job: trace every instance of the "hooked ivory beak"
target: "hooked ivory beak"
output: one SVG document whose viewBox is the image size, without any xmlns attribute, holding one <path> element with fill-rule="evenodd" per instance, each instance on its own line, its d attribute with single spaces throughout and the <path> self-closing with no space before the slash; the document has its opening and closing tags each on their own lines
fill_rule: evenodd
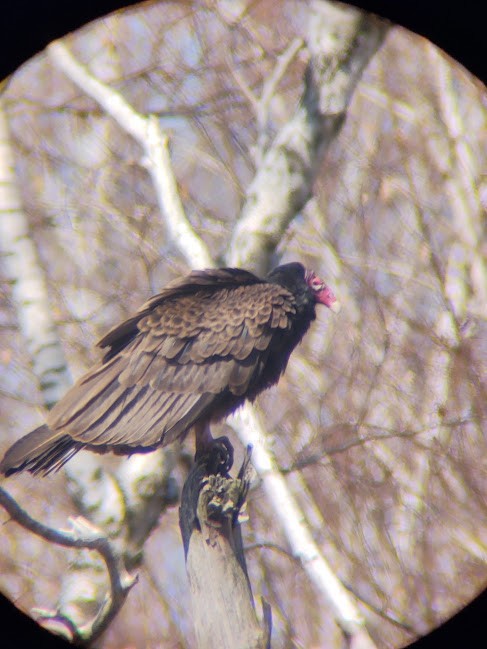
<svg viewBox="0 0 487 649">
<path fill-rule="evenodd" d="M 337 300 L 336 300 L 330 304 L 329 307 L 335 314 L 339 313 L 341 309 L 341 303 Z"/>
</svg>

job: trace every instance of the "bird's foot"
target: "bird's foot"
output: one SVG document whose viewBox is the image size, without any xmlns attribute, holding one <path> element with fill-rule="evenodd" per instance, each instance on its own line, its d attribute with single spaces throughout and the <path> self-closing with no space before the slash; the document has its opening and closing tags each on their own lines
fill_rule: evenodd
<svg viewBox="0 0 487 649">
<path fill-rule="evenodd" d="M 228 473 L 231 468 L 232 468 L 234 460 L 234 450 L 232 445 L 230 441 L 227 436 L 222 436 L 215 439 L 214 442 L 215 446 L 218 448 L 220 465 L 221 468 L 219 472 L 222 473 Z"/>
<path fill-rule="evenodd" d="M 194 459 L 197 462 L 205 455 L 205 463 L 209 474 L 215 474 L 226 475 L 233 465 L 234 457 L 234 449 L 227 436 L 221 436 L 206 443 L 203 448 L 198 448 Z"/>
</svg>

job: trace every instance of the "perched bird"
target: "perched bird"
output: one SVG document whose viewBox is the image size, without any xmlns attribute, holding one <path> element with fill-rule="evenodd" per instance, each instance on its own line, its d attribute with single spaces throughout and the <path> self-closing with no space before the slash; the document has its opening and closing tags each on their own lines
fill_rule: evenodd
<svg viewBox="0 0 487 649">
<path fill-rule="evenodd" d="M 184 437 L 192 427 L 195 431 L 197 455 L 213 442 L 208 423 L 224 418 L 247 400 L 253 401 L 260 392 L 276 383 L 286 367 L 290 355 L 316 317 L 315 306 L 319 303 L 337 311 L 338 303 L 333 293 L 320 278 L 299 263 L 293 262 L 276 267 L 264 280 L 237 267 L 195 271 L 172 283 L 145 303 L 134 316 L 109 331 L 97 344 L 105 351 L 100 361 L 74 384 L 48 414 L 46 423 L 12 444 L 0 464 L 0 472 L 7 475 L 24 470 L 45 474 L 58 469 L 83 447 L 101 453 L 109 451 L 119 454 L 148 452 Z"/>
</svg>

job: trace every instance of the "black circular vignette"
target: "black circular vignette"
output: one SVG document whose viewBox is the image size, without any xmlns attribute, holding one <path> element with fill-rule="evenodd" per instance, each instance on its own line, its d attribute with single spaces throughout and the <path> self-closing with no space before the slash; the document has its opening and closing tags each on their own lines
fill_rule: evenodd
<svg viewBox="0 0 487 649">
<path fill-rule="evenodd" d="M 387 19 L 429 39 L 483 82 L 487 84 L 487 63 L 482 3 L 465 0 L 461 3 L 446 3 L 439 0 L 427 0 L 414 8 L 410 3 L 385 0 L 361 0 L 352 4 Z M 82 3 L 61 3 L 54 0 L 38 0 L 34 3 L 18 0 L 14 3 L 5 3 L 0 12 L 2 23 L 0 45 L 0 83 L 23 63 L 43 49 L 49 42 L 115 10 L 135 4 L 113 0 L 86 1 Z M 471 603 L 441 626 L 423 638 L 410 645 L 410 649 L 433 649 L 439 646 L 443 649 L 474 645 L 483 627 L 487 613 L 487 589 Z M 38 646 L 44 649 L 61 649 L 72 645 L 42 629 L 29 617 L 21 612 L 0 592 L 0 618 L 2 622 L 2 646 L 7 649 L 25 646 Z"/>
</svg>

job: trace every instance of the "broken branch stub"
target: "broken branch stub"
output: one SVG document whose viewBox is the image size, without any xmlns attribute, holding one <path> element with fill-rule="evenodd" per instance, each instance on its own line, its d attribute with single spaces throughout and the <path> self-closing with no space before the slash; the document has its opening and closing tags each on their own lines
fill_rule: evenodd
<svg viewBox="0 0 487 649">
<path fill-rule="evenodd" d="M 250 448 L 247 453 L 237 478 L 232 478 L 221 463 L 221 448 L 215 446 L 206 454 L 197 458 L 183 489 L 180 511 L 180 525 L 186 557 L 186 567 L 190 585 L 194 622 L 198 649 L 212 649 L 216 646 L 226 649 L 267 649 L 270 645 L 270 620 L 269 607 L 264 607 L 264 625 L 259 621 L 256 614 L 244 556 L 239 518 L 248 492 L 249 476 Z"/>
</svg>

